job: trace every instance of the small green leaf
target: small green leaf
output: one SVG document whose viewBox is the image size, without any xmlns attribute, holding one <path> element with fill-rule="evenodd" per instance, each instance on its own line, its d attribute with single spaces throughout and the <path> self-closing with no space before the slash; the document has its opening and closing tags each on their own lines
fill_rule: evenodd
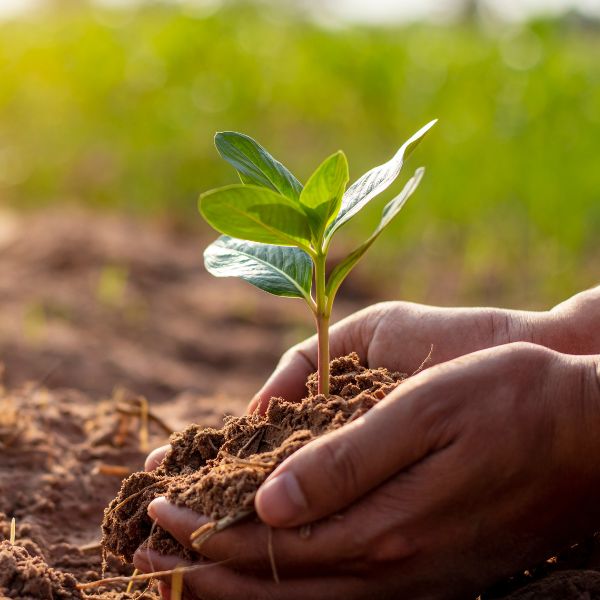
<svg viewBox="0 0 600 600">
<path fill-rule="evenodd" d="M 348 274 L 381 233 L 401 210 L 408 199 L 417 188 L 423 176 L 425 170 L 422 168 L 417 169 L 414 175 L 406 184 L 400 194 L 392 200 L 384 207 L 380 222 L 375 230 L 368 239 L 335 267 L 331 274 L 327 283 L 327 296 L 330 297 L 336 293 L 342 282 Z"/>
<path fill-rule="evenodd" d="M 343 152 L 339 151 L 324 161 L 310 177 L 300 195 L 300 201 L 308 217 L 314 241 L 320 245 L 327 224 L 338 212 L 344 191 L 349 178 L 347 159 Z"/>
<path fill-rule="evenodd" d="M 205 268 L 216 277 L 238 277 L 267 292 L 279 296 L 304 298 L 309 301 L 311 292 L 313 263 L 309 256 L 303 251 L 297 248 L 255 243 L 225 236 L 221 236 L 204 251 Z"/>
<path fill-rule="evenodd" d="M 293 200 L 297 200 L 302 189 L 302 185 L 288 169 L 275 159 L 259 144 L 249 136 L 235 132 L 227 131 L 217 133 L 215 137 L 215 145 L 221 156 L 237 170 L 243 183 L 256 185 L 273 190 Z"/>
<path fill-rule="evenodd" d="M 275 245 L 309 247 L 311 235 L 307 217 L 299 208 L 298 203 L 268 189 L 251 185 L 236 184 L 206 192 L 200 196 L 199 210 L 208 223 L 223 234 L 246 240 Z"/>
<path fill-rule="evenodd" d="M 339 213 L 327 229 L 326 240 L 329 241 L 334 233 L 364 207 L 369 201 L 389 187 L 399 174 L 404 162 L 410 155 L 424 137 L 437 121 L 437 118 L 424 126 L 405 142 L 392 159 L 384 164 L 370 170 L 349 187 L 344 195 Z"/>
</svg>

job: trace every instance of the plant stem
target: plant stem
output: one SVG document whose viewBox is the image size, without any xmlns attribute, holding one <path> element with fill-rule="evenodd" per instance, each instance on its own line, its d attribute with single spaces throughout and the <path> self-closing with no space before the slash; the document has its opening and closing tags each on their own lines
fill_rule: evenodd
<svg viewBox="0 0 600 600">
<path fill-rule="evenodd" d="M 325 254 L 319 254 L 315 257 L 316 311 L 315 316 L 316 320 L 318 343 L 318 393 L 328 395 L 329 393 L 329 323 L 331 310 L 326 295 L 326 275 L 325 270 L 326 258 Z"/>
</svg>

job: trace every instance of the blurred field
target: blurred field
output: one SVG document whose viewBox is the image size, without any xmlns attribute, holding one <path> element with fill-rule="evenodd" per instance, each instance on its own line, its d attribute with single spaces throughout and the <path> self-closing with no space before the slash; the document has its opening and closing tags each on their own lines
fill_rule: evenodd
<svg viewBox="0 0 600 600">
<path fill-rule="evenodd" d="M 408 135 L 435 116 L 441 122 L 407 165 L 407 172 L 424 163 L 428 169 L 424 183 L 401 217 L 364 260 L 361 281 L 371 281 L 377 290 L 369 296 L 451 304 L 486 303 L 542 308 L 598 281 L 600 250 L 600 30 L 597 25 L 571 20 L 537 22 L 522 28 L 485 28 L 468 21 L 450 26 L 420 25 L 384 28 L 319 26 L 285 7 L 232 3 L 219 10 L 191 11 L 158 5 L 133 10 L 59 9 L 0 24 L 0 202 L 23 209 L 74 203 L 171 221 L 210 236 L 195 212 L 199 191 L 236 180 L 233 171 L 219 160 L 211 141 L 216 129 L 237 129 L 256 137 L 303 180 L 325 155 L 341 147 L 348 154 L 353 178 L 389 157 Z M 349 246 L 373 226 L 382 202 L 348 228 L 342 245 Z"/>
</svg>

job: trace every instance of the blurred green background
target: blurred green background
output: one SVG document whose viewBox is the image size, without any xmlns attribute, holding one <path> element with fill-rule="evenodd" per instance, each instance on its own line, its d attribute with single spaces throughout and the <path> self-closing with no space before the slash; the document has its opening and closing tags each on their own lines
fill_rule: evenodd
<svg viewBox="0 0 600 600">
<path fill-rule="evenodd" d="M 236 129 L 255 137 L 303 181 L 326 155 L 342 147 L 348 155 L 353 179 L 369 168 L 388 159 L 408 136 L 435 116 L 441 121 L 405 167 L 404 180 L 420 164 L 428 169 L 421 189 L 361 265 L 360 286 L 373 286 L 369 296 L 451 304 L 489 303 L 525 307 L 545 307 L 600 280 L 600 30 L 598 22 L 572 15 L 517 24 L 483 22 L 469 13 L 448 23 L 419 23 L 374 26 L 317 20 L 287 3 L 237 2 L 198 5 L 156 4 L 107 8 L 85 3 L 56 1 L 37 11 L 0 22 L 0 202 L 24 210 L 74 203 L 164 220 L 210 235 L 195 211 L 198 192 L 237 180 L 231 168 L 219 159 L 211 143 L 215 130 Z M 373 227 L 384 200 L 400 189 L 401 181 L 345 231 L 340 248 L 349 248 Z"/>
</svg>

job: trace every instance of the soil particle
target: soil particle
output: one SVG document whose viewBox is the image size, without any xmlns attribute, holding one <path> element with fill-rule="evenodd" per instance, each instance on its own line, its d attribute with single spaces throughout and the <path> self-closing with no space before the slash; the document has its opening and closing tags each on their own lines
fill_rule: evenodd
<svg viewBox="0 0 600 600">
<path fill-rule="evenodd" d="M 360 365 L 358 357 L 355 353 L 331 361 L 330 397 L 317 394 L 317 378 L 313 373 L 307 381 L 308 396 L 299 403 L 292 403 L 279 398 L 272 398 L 265 415 L 256 414 L 226 418 L 224 426 L 220 430 L 192 425 L 171 437 L 171 449 L 159 467 L 152 473 L 136 473 L 123 482 L 121 490 L 106 511 L 103 526 L 103 546 L 129 563 L 138 546 L 144 543 L 163 552 L 183 549 L 167 533 L 157 528 L 150 537 L 152 523 L 146 513 L 147 505 L 157 496 L 164 495 L 175 504 L 189 508 L 216 520 L 252 512 L 256 491 L 278 464 L 311 441 L 362 415 L 399 384 L 407 376 L 382 369 L 368 369 Z"/>
</svg>

